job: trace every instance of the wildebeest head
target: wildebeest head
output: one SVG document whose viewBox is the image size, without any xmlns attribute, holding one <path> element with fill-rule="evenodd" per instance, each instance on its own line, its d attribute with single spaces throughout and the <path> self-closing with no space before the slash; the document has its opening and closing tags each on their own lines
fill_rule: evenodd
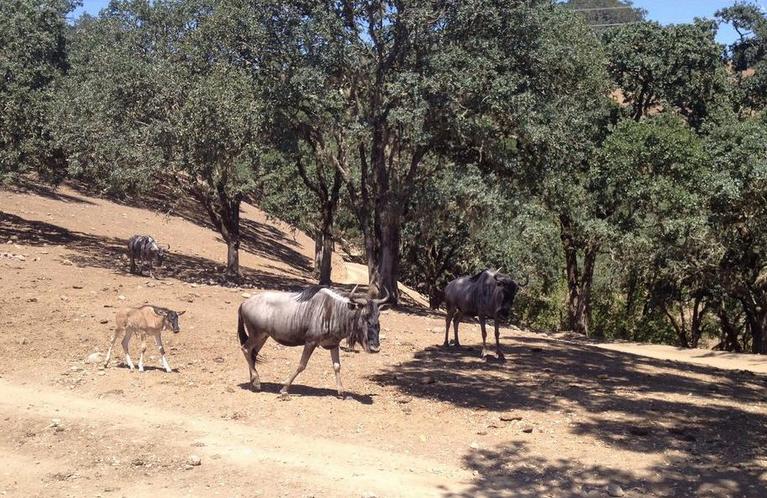
<svg viewBox="0 0 767 498">
<path fill-rule="evenodd" d="M 495 303 L 496 307 L 496 313 L 500 316 L 508 318 L 514 299 L 520 287 L 510 276 L 502 274 L 498 271 L 493 275 L 496 285 L 497 298 Z"/>
<path fill-rule="evenodd" d="M 178 317 L 184 314 L 185 310 L 180 312 L 176 312 L 171 310 L 165 311 L 165 324 L 166 328 L 170 328 L 175 334 L 180 332 L 178 321 Z"/>
<path fill-rule="evenodd" d="M 367 353 L 377 353 L 380 349 L 380 324 L 379 320 L 380 312 L 387 306 L 384 304 L 389 298 L 388 291 L 384 290 L 386 294 L 384 298 L 378 299 L 371 299 L 359 297 L 355 297 L 354 293 L 357 287 L 355 286 L 348 298 L 350 309 L 361 310 L 360 321 L 361 332 L 359 335 L 361 344 Z"/>
<path fill-rule="evenodd" d="M 165 248 L 158 245 L 154 255 L 154 258 L 158 266 L 163 266 L 164 261 L 168 254 L 170 249 L 169 245 Z"/>
</svg>

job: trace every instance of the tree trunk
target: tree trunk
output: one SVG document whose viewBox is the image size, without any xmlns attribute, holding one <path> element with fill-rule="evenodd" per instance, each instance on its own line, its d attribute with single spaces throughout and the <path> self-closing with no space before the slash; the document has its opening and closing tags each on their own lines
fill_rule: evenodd
<svg viewBox="0 0 767 498">
<path fill-rule="evenodd" d="M 730 319 L 723 304 L 720 304 L 717 308 L 716 313 L 719 318 L 722 329 L 724 333 L 724 337 L 716 349 L 733 352 L 742 352 L 742 348 L 738 340 L 738 330 L 737 328 Z"/>
<path fill-rule="evenodd" d="M 227 262 L 225 274 L 226 280 L 234 282 L 239 281 L 240 275 L 239 259 L 240 237 L 240 225 L 239 221 L 240 213 L 240 200 L 232 200 L 228 207 L 222 215 L 223 224 L 225 228 L 223 235 L 227 245 Z"/>
<path fill-rule="evenodd" d="M 598 253 L 598 245 L 590 244 L 585 248 L 583 272 L 579 275 L 578 264 L 578 248 L 576 244 L 571 219 L 566 215 L 560 215 L 560 235 L 565 256 L 566 272 L 568 291 L 566 306 L 566 318 L 563 328 L 588 336 L 590 335 L 591 308 L 590 297 L 596 260 Z"/>
<path fill-rule="evenodd" d="M 690 333 L 690 347 L 697 349 L 702 332 L 702 321 L 707 311 L 708 307 L 705 305 L 701 307 L 703 298 L 697 295 L 694 299 L 693 313 L 692 317 Z"/>
<path fill-rule="evenodd" d="M 767 312 L 761 309 L 746 299 L 741 299 L 752 338 L 752 354 L 767 354 L 767 345 L 765 342 L 765 321 L 767 318 Z"/>
<path fill-rule="evenodd" d="M 377 264 L 378 285 L 379 295 L 387 291 L 391 302 L 395 304 L 399 302 L 399 294 L 398 287 L 400 256 L 400 239 L 401 235 L 398 217 L 392 215 L 390 219 L 388 216 L 382 227 L 378 261 Z"/>
<path fill-rule="evenodd" d="M 323 207 L 323 211 L 320 230 L 315 238 L 315 273 L 319 280 L 319 285 L 331 285 L 332 258 L 333 246 L 333 207 L 327 205 Z"/>
</svg>

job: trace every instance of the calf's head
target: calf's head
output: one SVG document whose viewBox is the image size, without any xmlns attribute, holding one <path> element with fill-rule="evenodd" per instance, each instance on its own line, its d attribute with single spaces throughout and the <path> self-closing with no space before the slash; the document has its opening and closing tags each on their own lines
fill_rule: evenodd
<svg viewBox="0 0 767 498">
<path fill-rule="evenodd" d="M 389 299 L 388 291 L 385 290 L 385 297 L 380 299 L 356 298 L 354 296 L 356 285 L 349 297 L 349 305 L 350 309 L 360 310 L 360 320 L 357 325 L 361 328 L 359 336 L 361 344 L 366 352 L 371 353 L 376 353 L 380 351 L 380 324 L 379 319 L 380 315 L 380 311 L 384 310 L 386 306 L 384 303 Z"/>
<path fill-rule="evenodd" d="M 164 261 L 168 254 L 170 249 L 169 245 L 164 248 L 157 245 L 157 249 L 154 253 L 154 259 L 157 266 L 163 266 Z"/>
<path fill-rule="evenodd" d="M 186 311 L 176 312 L 169 309 L 166 313 L 165 311 L 164 327 L 171 329 L 175 333 L 180 332 L 178 321 L 179 316 L 183 315 Z"/>
</svg>

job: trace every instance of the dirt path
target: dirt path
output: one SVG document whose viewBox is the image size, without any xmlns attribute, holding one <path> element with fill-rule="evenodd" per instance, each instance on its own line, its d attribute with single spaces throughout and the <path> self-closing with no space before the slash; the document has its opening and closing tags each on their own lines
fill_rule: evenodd
<svg viewBox="0 0 767 498">
<path fill-rule="evenodd" d="M 0 381 L 0 417 L 6 419 L 25 420 L 28 427 L 41 427 L 47 421 L 58 419 L 57 426 L 42 429 L 57 434 L 60 427 L 63 439 L 81 422 L 87 421 L 88 431 L 99 439 L 99 444 L 120 447 L 122 437 L 130 441 L 136 434 L 157 444 L 155 451 L 179 460 L 186 454 L 196 453 L 203 460 L 206 473 L 224 477 L 235 471 L 245 476 L 244 488 L 253 487 L 264 496 L 285 496 L 286 489 L 275 489 L 266 484 L 284 479 L 291 480 L 307 493 L 355 496 L 368 491 L 385 496 L 435 496 L 443 492 L 461 490 L 460 486 L 443 487 L 447 483 L 465 481 L 471 478 L 470 473 L 429 460 L 321 438 L 310 438 L 273 429 L 264 424 L 248 425 L 234 421 L 224 421 L 151 407 L 130 405 L 118 399 L 90 399 L 58 391 L 42 391 L 36 387 L 22 386 Z M 39 466 L 27 464 L 44 456 L 33 451 L 10 469 L 6 468 L 1 474 L 7 480 L 12 474 L 17 482 L 13 490 L 23 497 L 39 491 L 36 487 L 40 483 Z M 132 487 L 131 496 L 136 492 L 142 495 L 154 494 L 151 483 L 129 482 Z M 138 452 L 120 458 L 139 458 L 149 461 L 150 456 Z M 74 462 L 62 461 L 63 468 L 73 468 Z M 114 485 L 115 479 L 109 476 L 101 476 Z M 93 491 L 98 491 L 99 483 L 94 483 Z M 46 464 L 45 471 L 50 474 L 51 470 Z M 227 479 L 227 486 L 236 484 Z M 121 482 L 118 487 L 125 493 Z"/>
</svg>

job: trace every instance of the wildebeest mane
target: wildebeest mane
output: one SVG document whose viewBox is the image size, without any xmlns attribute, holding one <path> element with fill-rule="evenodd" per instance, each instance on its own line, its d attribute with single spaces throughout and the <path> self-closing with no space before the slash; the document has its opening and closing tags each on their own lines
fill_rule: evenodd
<svg viewBox="0 0 767 498">
<path fill-rule="evenodd" d="M 139 308 L 151 307 L 153 309 L 154 313 L 158 315 L 159 316 L 166 316 L 173 311 L 170 309 L 154 305 L 148 304 L 143 305 Z"/>
<path fill-rule="evenodd" d="M 311 286 L 306 288 L 300 292 L 298 294 L 296 298 L 296 302 L 304 302 L 308 301 L 314 297 L 318 293 L 322 290 L 328 287 L 324 286 L 320 286 L 314 285 L 316 286 Z"/>
<path fill-rule="evenodd" d="M 485 270 L 483 270 L 481 271 L 469 278 L 470 281 L 475 282 L 479 280 L 482 275 L 487 271 Z"/>
</svg>

